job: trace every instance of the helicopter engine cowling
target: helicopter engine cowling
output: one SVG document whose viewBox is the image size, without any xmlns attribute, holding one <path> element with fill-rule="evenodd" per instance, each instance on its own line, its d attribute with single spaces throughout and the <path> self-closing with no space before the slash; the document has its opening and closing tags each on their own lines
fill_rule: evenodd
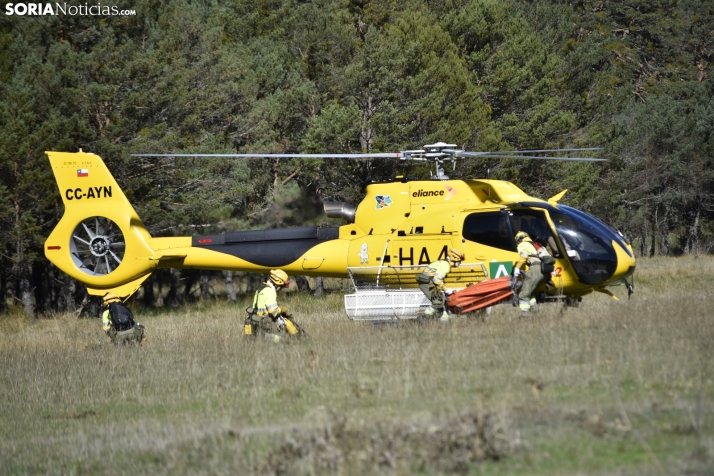
<svg viewBox="0 0 714 476">
<path fill-rule="evenodd" d="M 323 204 L 324 210 L 328 218 L 343 218 L 349 223 L 354 223 L 357 209 L 355 206 L 345 202 L 340 202 L 324 201 Z"/>
</svg>

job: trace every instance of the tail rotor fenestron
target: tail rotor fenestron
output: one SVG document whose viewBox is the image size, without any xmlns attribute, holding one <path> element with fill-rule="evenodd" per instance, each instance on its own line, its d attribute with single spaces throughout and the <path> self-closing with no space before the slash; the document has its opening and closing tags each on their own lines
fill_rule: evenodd
<svg viewBox="0 0 714 476">
<path fill-rule="evenodd" d="M 77 268 L 88 275 L 99 276 L 110 274 L 121 265 L 125 250 L 124 236 L 117 224 L 108 218 L 96 216 L 83 220 L 74 230 L 70 239 L 70 252 L 74 263 Z"/>
</svg>

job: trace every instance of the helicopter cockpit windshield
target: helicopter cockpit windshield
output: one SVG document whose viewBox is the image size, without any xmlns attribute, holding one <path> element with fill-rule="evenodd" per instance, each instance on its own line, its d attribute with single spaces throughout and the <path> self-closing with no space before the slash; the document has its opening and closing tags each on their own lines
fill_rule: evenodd
<svg viewBox="0 0 714 476">
<path fill-rule="evenodd" d="M 549 210 L 551 219 L 581 282 L 592 285 L 602 283 L 612 276 L 617 267 L 617 256 L 612 246 L 613 241 L 619 244 L 626 253 L 631 254 L 622 237 L 606 225 L 588 214 L 564 205 L 559 205 L 557 210 Z"/>
</svg>

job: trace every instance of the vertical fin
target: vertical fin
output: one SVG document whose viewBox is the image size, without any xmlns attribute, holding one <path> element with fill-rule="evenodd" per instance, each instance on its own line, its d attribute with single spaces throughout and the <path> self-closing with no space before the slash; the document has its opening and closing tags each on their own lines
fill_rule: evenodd
<svg viewBox="0 0 714 476">
<path fill-rule="evenodd" d="M 154 252 L 147 243 L 151 238 L 133 207 L 100 157 L 94 154 L 84 153 L 47 152 L 65 209 L 63 217 L 47 239 L 45 245 L 45 256 L 62 271 L 86 285 L 90 294 L 102 294 L 109 290 L 121 289 L 124 295 L 131 295 L 157 264 L 152 259 Z"/>
</svg>

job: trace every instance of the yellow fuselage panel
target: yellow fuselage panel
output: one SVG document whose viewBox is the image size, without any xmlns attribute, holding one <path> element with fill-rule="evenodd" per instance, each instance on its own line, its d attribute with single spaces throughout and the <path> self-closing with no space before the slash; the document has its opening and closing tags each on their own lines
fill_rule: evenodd
<svg viewBox="0 0 714 476">
<path fill-rule="evenodd" d="M 500 204 L 510 204 L 525 201 L 543 201 L 543 200 L 532 197 L 524 193 L 520 188 L 509 182 L 494 180 L 469 180 L 468 183 L 475 197 L 483 203 Z"/>
<path fill-rule="evenodd" d="M 630 253 L 629 253 L 613 240 L 612 242 L 612 246 L 615 251 L 617 258 L 617 267 L 613 275 L 607 282 L 616 282 L 630 275 L 634 270 L 636 263 L 630 246 Z"/>
<path fill-rule="evenodd" d="M 382 184 L 376 184 L 368 185 L 366 195 L 357 208 L 355 224 L 368 234 L 376 235 L 391 234 L 394 228 L 403 222 L 409 212 L 409 183 L 399 182 L 386 187 Z"/>
</svg>

